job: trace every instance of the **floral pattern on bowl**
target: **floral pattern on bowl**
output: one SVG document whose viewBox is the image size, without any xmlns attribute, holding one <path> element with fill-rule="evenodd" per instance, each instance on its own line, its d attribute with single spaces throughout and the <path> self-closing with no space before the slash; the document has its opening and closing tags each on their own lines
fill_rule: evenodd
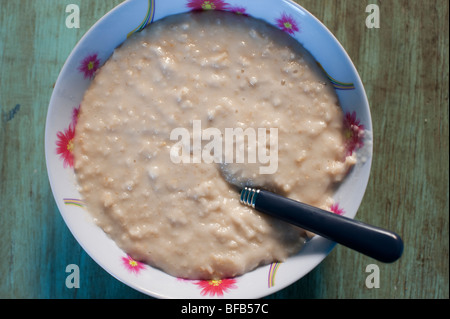
<svg viewBox="0 0 450 319">
<path fill-rule="evenodd" d="M 335 88 L 345 115 L 346 143 L 347 154 L 365 152 L 364 160 L 358 163 L 335 195 L 336 203 L 330 208 L 334 213 L 354 217 L 362 200 L 370 172 L 372 149 L 371 133 L 372 127 L 369 107 L 362 83 L 350 59 L 335 38 L 319 21 L 303 8 L 288 0 L 262 0 L 258 1 L 238 0 L 129 0 L 118 6 L 97 22 L 79 42 L 67 60 L 58 78 L 50 103 L 46 122 L 45 147 L 48 175 L 55 199 L 62 216 L 70 230 L 83 248 L 97 263 L 119 280 L 141 292 L 159 298 L 260 298 L 282 289 L 303 277 L 321 262 L 334 247 L 334 243 L 318 236 L 311 239 L 300 252 L 283 263 L 273 263 L 259 268 L 242 276 L 220 280 L 186 280 L 173 277 L 133 259 L 122 251 L 91 221 L 77 190 L 73 169 L 73 138 L 83 95 L 95 73 L 121 43 L 133 33 L 138 32 L 151 23 L 168 15 L 195 10 L 223 10 L 262 19 L 289 34 L 301 43 L 311 52 Z M 102 30 L 106 30 L 115 36 L 102 37 Z M 135 18 L 119 19 L 126 16 Z"/>
</svg>

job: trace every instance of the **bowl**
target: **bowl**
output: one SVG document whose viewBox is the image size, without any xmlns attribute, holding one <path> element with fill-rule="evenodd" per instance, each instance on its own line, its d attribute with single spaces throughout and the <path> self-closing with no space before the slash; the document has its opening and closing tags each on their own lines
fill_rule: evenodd
<svg viewBox="0 0 450 319">
<path fill-rule="evenodd" d="M 323 261 L 336 244 L 318 235 L 308 241 L 300 252 L 282 263 L 274 263 L 260 267 L 241 276 L 217 281 L 183 280 L 169 275 L 159 270 L 134 260 L 124 252 L 98 227 L 94 224 L 84 206 L 77 188 L 73 167 L 73 159 L 71 151 L 75 119 L 85 91 L 89 86 L 95 72 L 127 37 L 156 21 L 170 15 L 196 10 L 225 10 L 261 19 L 288 33 L 308 50 L 326 73 L 336 91 L 346 119 L 348 142 L 352 152 L 356 153 L 358 161 L 334 196 L 336 203 L 332 208 L 333 212 L 354 218 L 361 202 L 369 179 L 372 156 L 372 127 L 369 106 L 363 85 L 351 60 L 337 40 L 320 21 L 299 5 L 288 0 L 262 0 L 256 1 L 234 0 L 128 0 L 117 6 L 98 21 L 82 38 L 70 54 L 59 75 L 49 105 L 45 130 L 45 152 L 49 180 L 56 203 L 63 218 L 74 237 L 91 258 L 110 274 L 127 285 L 145 294 L 158 298 L 260 298 L 275 293 L 302 278 Z"/>
</svg>

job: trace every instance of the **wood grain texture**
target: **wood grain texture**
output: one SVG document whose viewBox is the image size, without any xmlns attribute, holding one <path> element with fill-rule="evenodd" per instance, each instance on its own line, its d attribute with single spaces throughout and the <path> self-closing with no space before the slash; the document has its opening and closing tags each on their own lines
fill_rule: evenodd
<svg viewBox="0 0 450 319">
<path fill-rule="evenodd" d="M 399 232 L 405 241 L 405 250 L 402 259 L 393 264 L 376 263 L 380 269 L 380 288 L 369 289 L 365 286 L 366 266 L 375 262 L 344 247 L 336 247 L 325 261 L 304 278 L 267 298 L 449 298 L 449 145 L 448 116 L 449 110 L 448 81 L 449 60 L 448 43 L 449 2 L 445 0 L 426 1 L 422 0 L 296 0 L 325 24 L 348 52 L 360 74 L 371 106 L 374 136 L 374 156 L 370 181 L 357 218 Z M 102 269 L 82 250 L 65 225 L 54 202 L 46 172 L 44 148 L 44 128 L 48 105 L 57 76 L 70 52 L 85 32 L 101 17 L 122 1 L 116 0 L 89 1 L 85 0 L 0 0 L 0 158 L 1 162 L 0 211 L 1 226 L 0 237 L 0 298 L 148 298 L 117 281 Z M 68 29 L 65 25 L 65 6 L 72 3 L 80 5 L 80 29 Z M 66 266 L 73 263 L 80 267 L 81 280 L 79 289 L 69 289 L 65 287 Z M 380 29 L 368 29 L 365 24 L 367 4 L 378 3 L 380 10 Z"/>
</svg>

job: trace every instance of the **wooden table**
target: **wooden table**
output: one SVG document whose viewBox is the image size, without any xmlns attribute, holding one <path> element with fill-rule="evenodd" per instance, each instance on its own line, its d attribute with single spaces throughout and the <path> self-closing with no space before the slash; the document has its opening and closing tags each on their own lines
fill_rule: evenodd
<svg viewBox="0 0 450 319">
<path fill-rule="evenodd" d="M 448 94 L 449 74 L 449 2 L 445 0 L 426 1 L 422 0 L 296 0 L 322 21 L 335 35 L 352 58 L 365 86 L 371 107 L 374 135 L 374 155 L 372 173 L 366 194 L 357 217 L 363 221 L 397 231 L 402 235 L 405 243 L 404 255 L 398 262 L 391 264 L 374 263 L 379 267 L 379 288 L 368 288 L 365 283 L 367 276 L 366 267 L 375 262 L 344 247 L 336 247 L 325 261 L 301 280 L 267 298 L 449 298 L 449 99 Z M 64 62 L 79 39 L 96 21 L 121 1 L 117 0 L 90 1 L 86 0 L 0 0 L 0 151 L 1 169 L 0 204 L 0 298 L 148 298 L 117 281 L 97 265 L 79 246 L 62 220 L 52 195 L 47 176 L 44 152 L 44 126 L 49 102 L 55 81 Z M 79 289 L 68 289 L 65 285 L 67 264 L 77 264 L 80 268 L 81 280 Z M 80 28 L 66 28 L 66 5 L 76 3 L 80 10 Z M 367 28 L 367 4 L 378 4 L 380 11 L 380 28 Z"/>
</svg>

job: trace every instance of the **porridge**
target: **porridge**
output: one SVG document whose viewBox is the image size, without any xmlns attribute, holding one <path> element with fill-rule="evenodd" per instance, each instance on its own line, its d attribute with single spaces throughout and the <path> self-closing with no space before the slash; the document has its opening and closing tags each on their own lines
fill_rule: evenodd
<svg viewBox="0 0 450 319">
<path fill-rule="evenodd" d="M 131 257 L 163 270 L 174 276 L 193 279 L 214 279 L 236 276 L 273 261 L 282 261 L 300 250 L 307 236 L 303 230 L 259 213 L 241 204 L 235 187 L 227 182 L 221 165 L 193 160 L 188 163 L 178 163 L 170 159 L 171 151 L 178 141 L 170 138 L 174 128 L 184 128 L 193 133 L 195 123 L 201 123 L 203 129 L 213 127 L 223 132 L 227 128 L 277 128 L 277 152 L 276 173 L 259 175 L 257 163 L 227 164 L 226 174 L 239 176 L 251 185 L 269 189 L 294 199 L 326 209 L 332 204 L 333 190 L 354 163 L 354 158 L 345 156 L 342 112 L 332 86 L 303 48 L 288 35 L 259 20 L 222 12 L 184 14 L 165 18 L 129 38 L 98 71 L 82 102 L 74 142 L 75 170 L 81 195 L 96 223 Z"/>
</svg>

